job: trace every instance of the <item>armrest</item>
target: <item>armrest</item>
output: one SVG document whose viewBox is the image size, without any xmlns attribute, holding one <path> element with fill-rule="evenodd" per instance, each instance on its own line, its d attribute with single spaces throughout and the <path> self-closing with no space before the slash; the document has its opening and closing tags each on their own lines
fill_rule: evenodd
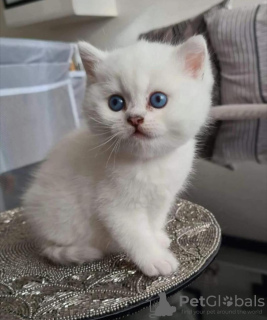
<svg viewBox="0 0 267 320">
<path fill-rule="evenodd" d="M 267 104 L 235 104 L 231 105 L 225 105 L 212 107 L 210 114 L 211 118 L 215 120 L 239 120 L 250 119 L 267 118 Z"/>
</svg>

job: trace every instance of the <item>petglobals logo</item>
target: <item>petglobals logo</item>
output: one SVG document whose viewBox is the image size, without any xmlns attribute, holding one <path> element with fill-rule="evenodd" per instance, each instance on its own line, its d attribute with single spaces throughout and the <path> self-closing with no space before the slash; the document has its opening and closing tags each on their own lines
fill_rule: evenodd
<svg viewBox="0 0 267 320">
<path fill-rule="evenodd" d="M 216 296 L 210 295 L 212 296 L 204 297 L 202 296 L 198 298 L 190 298 L 186 296 L 180 296 L 180 300 L 179 302 L 180 306 L 182 306 L 186 304 L 188 304 L 193 307 L 201 306 L 204 307 L 208 306 L 209 307 L 220 307 L 224 306 L 229 307 L 233 306 L 236 307 L 263 307 L 265 306 L 265 302 L 264 298 L 257 298 L 257 296 L 253 296 L 253 298 L 241 298 L 236 295 L 234 296 L 222 296 L 220 295 Z"/>
<path fill-rule="evenodd" d="M 220 296 L 222 295 L 215 296 L 213 295 L 205 297 L 201 296 L 197 298 L 190 298 L 186 296 L 179 295 L 176 306 L 170 305 L 164 292 L 159 293 L 159 302 L 152 308 L 152 301 L 150 301 L 150 313 L 149 318 L 153 319 L 159 317 L 168 317 L 172 316 L 177 312 L 182 312 L 183 314 L 198 315 L 204 315 L 202 314 L 211 315 L 217 314 L 224 315 L 228 314 L 236 315 L 234 314 L 251 315 L 262 315 L 263 311 L 262 309 L 266 304 L 264 298 L 257 298 L 257 296 L 253 296 L 252 298 L 241 298 L 236 295 L 234 296 Z M 198 308 L 200 306 L 209 308 Z"/>
<path fill-rule="evenodd" d="M 224 296 L 226 297 L 223 297 L 223 302 L 222 303 L 227 306 L 229 307 L 233 305 L 233 298 L 228 296 Z"/>
</svg>

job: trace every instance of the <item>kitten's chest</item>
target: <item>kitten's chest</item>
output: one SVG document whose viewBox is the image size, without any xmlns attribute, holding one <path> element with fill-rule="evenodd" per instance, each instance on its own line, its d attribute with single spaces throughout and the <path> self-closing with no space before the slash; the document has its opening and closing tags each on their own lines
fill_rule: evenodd
<svg viewBox="0 0 267 320">
<path fill-rule="evenodd" d="M 115 166 L 110 166 L 105 170 L 102 171 L 102 179 L 99 179 L 96 188 L 96 198 L 98 203 L 108 204 L 112 203 L 114 207 L 121 206 L 130 210 L 149 209 L 156 210 L 173 201 L 175 196 L 181 189 L 191 169 L 194 156 L 194 140 L 185 146 L 159 159 L 153 159 L 149 161 L 138 161 L 118 159 Z"/>
<path fill-rule="evenodd" d="M 108 203 L 112 202 L 114 206 L 122 206 L 130 210 L 133 209 L 138 210 L 143 208 L 156 210 L 167 204 L 172 202 L 175 196 L 179 191 L 183 185 L 190 171 L 193 158 L 193 148 L 191 152 L 177 152 L 170 156 L 163 159 L 147 161 L 134 162 L 124 162 L 118 161 L 115 167 L 110 167 L 105 173 L 103 179 L 99 180 L 97 191 L 97 195 L 98 203 Z"/>
<path fill-rule="evenodd" d="M 143 186 L 143 188 L 148 188 L 148 190 L 150 186 L 159 186 L 163 187 L 166 186 L 166 187 L 174 182 L 175 178 L 173 174 L 175 170 L 174 166 L 167 165 L 169 164 L 167 163 L 163 164 L 145 165 L 136 166 L 133 170 L 130 175 L 131 179 L 138 185 L 139 184 Z"/>
<path fill-rule="evenodd" d="M 156 199 L 160 200 L 163 197 L 169 196 L 176 192 L 178 184 L 179 179 L 179 174 L 178 165 L 170 161 L 164 161 L 160 162 L 150 163 L 144 162 L 138 163 L 134 165 L 122 167 L 119 172 L 117 172 L 115 180 L 118 187 L 120 189 L 124 192 L 126 191 L 130 196 L 139 199 L 145 198 Z"/>
</svg>

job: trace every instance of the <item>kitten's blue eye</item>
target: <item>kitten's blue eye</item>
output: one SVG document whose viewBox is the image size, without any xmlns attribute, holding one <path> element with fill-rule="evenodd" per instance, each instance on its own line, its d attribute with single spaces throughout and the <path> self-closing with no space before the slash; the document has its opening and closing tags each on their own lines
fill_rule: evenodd
<svg viewBox="0 0 267 320">
<path fill-rule="evenodd" d="M 168 100 L 166 95 L 165 94 L 160 92 L 155 92 L 157 93 L 153 93 L 150 97 L 150 104 L 155 108 L 162 108 L 166 105 Z"/>
<path fill-rule="evenodd" d="M 125 101 L 124 101 L 123 97 L 122 97 L 118 95 L 114 95 L 109 98 L 109 106 L 112 110 L 117 112 L 118 111 L 122 110 L 123 109 L 125 105 Z"/>
</svg>

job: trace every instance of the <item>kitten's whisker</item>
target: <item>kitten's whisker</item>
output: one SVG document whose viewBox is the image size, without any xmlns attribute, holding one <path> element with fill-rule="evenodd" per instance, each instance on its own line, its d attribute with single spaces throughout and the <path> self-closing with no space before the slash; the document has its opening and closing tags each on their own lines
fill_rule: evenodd
<svg viewBox="0 0 267 320">
<path fill-rule="evenodd" d="M 110 132 L 106 132 L 102 133 L 92 133 L 92 135 L 97 136 L 101 136 L 110 134 L 108 133 Z"/>
<path fill-rule="evenodd" d="M 92 125 L 88 127 L 92 129 L 92 131 L 101 132 L 107 132 L 111 133 L 111 132 L 110 128 L 109 128 L 102 126 L 98 126 Z"/>
<path fill-rule="evenodd" d="M 113 147 L 109 156 L 106 164 L 106 169 L 108 165 L 108 163 L 115 148 L 118 141 L 117 139 L 115 142 L 115 146 L 113 143 Z"/>
<path fill-rule="evenodd" d="M 117 142 L 114 154 L 114 167 L 115 169 L 116 156 L 119 151 L 119 148 L 121 143 L 121 139 L 118 139 L 118 144 Z"/>
<path fill-rule="evenodd" d="M 94 118 L 89 116 L 90 118 L 91 119 L 96 122 L 100 124 L 104 124 L 104 122 L 102 122 Z"/>
<path fill-rule="evenodd" d="M 106 149 L 101 152 L 98 151 L 96 155 L 96 158 L 99 154 L 103 154 L 103 153 L 108 151 L 114 144 L 114 142 L 112 142 L 110 146 Z M 120 130 L 119 132 L 118 132 L 114 135 L 113 135 L 112 139 L 109 140 L 109 142 L 118 135 L 122 133 Z"/>
<path fill-rule="evenodd" d="M 114 150 L 114 154 L 113 165 L 114 169 L 115 167 L 115 162 L 116 154 L 116 150 L 119 142 L 119 138 L 116 142 Z"/>
<path fill-rule="evenodd" d="M 116 141 L 113 141 L 109 147 L 102 152 L 103 153 L 109 150 L 110 150 L 111 147 L 115 145 L 113 144 L 116 143 L 117 139 L 114 140 Z"/>
<path fill-rule="evenodd" d="M 117 136 L 119 133 L 117 133 L 113 135 L 106 140 L 101 144 L 89 150 L 90 151 L 94 150 L 101 147 L 105 145 Z"/>
<path fill-rule="evenodd" d="M 91 119 L 97 123 L 103 125 L 105 127 L 112 127 L 112 124 L 104 123 L 106 122 L 101 122 L 101 121 L 90 116 L 89 115 L 90 119 Z"/>
</svg>

